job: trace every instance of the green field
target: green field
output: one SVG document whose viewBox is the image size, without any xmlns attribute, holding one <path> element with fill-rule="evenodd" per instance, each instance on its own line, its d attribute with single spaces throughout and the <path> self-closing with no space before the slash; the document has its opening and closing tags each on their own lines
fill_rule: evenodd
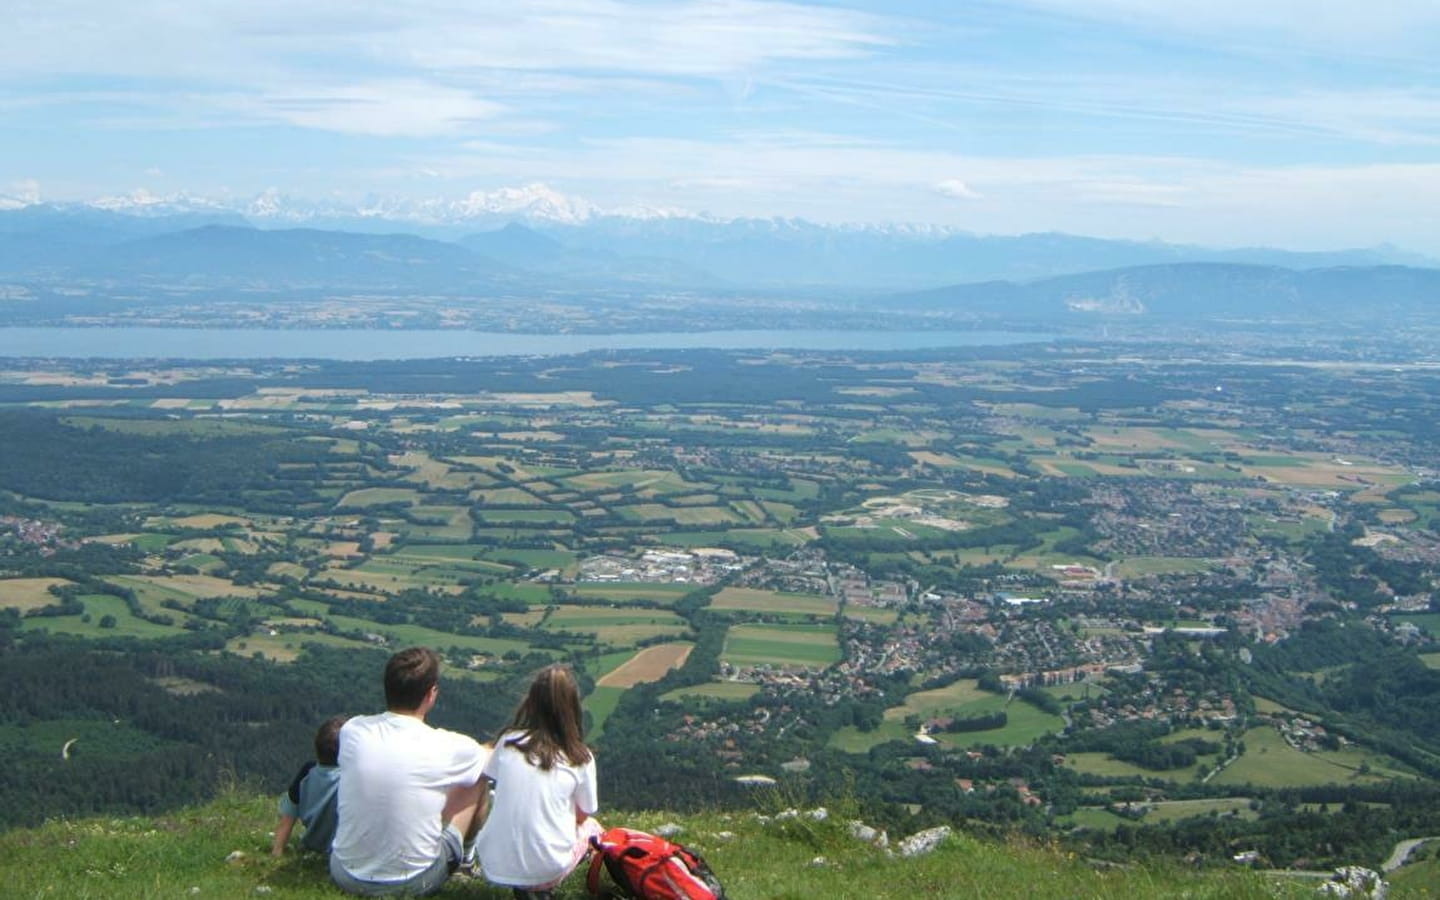
<svg viewBox="0 0 1440 900">
<path fill-rule="evenodd" d="M 1078 772 L 1090 775 L 1109 777 L 1179 780 L 1188 780 L 1196 772 L 1205 773 L 1211 766 L 1203 762 L 1188 768 L 1163 771 L 1147 769 L 1126 761 L 1113 758 L 1108 752 L 1075 752 L 1066 755 L 1066 765 Z"/>
<path fill-rule="evenodd" d="M 1248 730 L 1244 736 L 1247 752 L 1211 780 L 1213 784 L 1230 785 L 1252 784 L 1267 787 L 1299 787 L 1323 784 L 1373 783 L 1395 777 L 1407 777 L 1386 758 L 1353 748 L 1332 752 L 1306 753 L 1290 747 L 1274 727 L 1265 726 Z M 1362 764 L 1369 766 L 1370 774 L 1364 776 L 1358 771 Z"/>
<path fill-rule="evenodd" d="M 688 622 L 668 611 L 637 608 L 618 608 L 562 605 L 552 610 L 543 627 L 548 630 L 562 630 L 594 635 L 602 643 L 620 646 L 631 646 L 644 639 L 662 636 L 677 636 L 688 630 Z"/>
<path fill-rule="evenodd" d="M 767 613 L 791 613 L 818 616 L 832 616 L 837 612 L 838 604 L 835 598 L 817 595 L 733 587 L 725 587 L 712 599 L 710 607 L 717 610 L 737 610 Z"/>
<path fill-rule="evenodd" d="M 680 525 L 716 525 L 742 521 L 741 517 L 728 508 L 711 506 L 689 507 L 674 507 L 650 503 L 614 507 L 613 511 L 624 520 L 640 522 L 673 521 Z"/>
<path fill-rule="evenodd" d="M 502 548 L 486 551 L 486 557 L 500 563 L 517 565 L 526 569 L 559 569 L 563 572 L 572 569 L 578 557 L 576 552 L 564 549 L 544 549 Z"/>
<path fill-rule="evenodd" d="M 590 726 L 586 735 L 586 741 L 593 741 L 603 734 L 606 721 L 616 708 L 626 689 L 618 687 L 596 687 L 582 702 L 583 709 L 590 716 Z"/>
<path fill-rule="evenodd" d="M 477 510 L 475 515 L 486 523 L 522 523 L 567 524 L 575 521 L 575 515 L 569 509 L 553 508 L 527 509 L 500 509 L 485 507 Z"/>
<path fill-rule="evenodd" d="M 965 747 L 983 744 L 1002 746 L 1022 746 L 1030 744 L 1041 735 L 1059 730 L 1064 726 L 1062 717 L 1045 713 L 1028 703 L 981 690 L 974 679 L 962 679 L 943 688 L 913 693 L 906 698 L 905 704 L 887 709 L 880 726 L 871 732 L 863 732 L 853 726 L 842 727 L 831 739 L 830 746 L 847 752 L 862 753 L 885 741 L 912 739 L 912 731 L 904 725 L 907 717 L 954 716 L 964 718 L 1005 711 L 1009 720 L 1004 728 L 977 732 L 932 735 L 936 740 L 948 746 Z"/>
<path fill-rule="evenodd" d="M 824 667 L 841 659 L 834 626 L 780 625 L 738 625 L 730 628 L 721 658 L 737 666 L 749 666 L 754 665 Z"/>
<path fill-rule="evenodd" d="M 1420 654 L 1420 659 L 1430 668 L 1440 669 L 1440 653 Z"/>
<path fill-rule="evenodd" d="M 760 690 L 760 686 L 752 682 L 715 682 L 675 689 L 661 695 L 661 699 L 671 701 L 682 701 L 688 698 L 699 698 L 729 701 L 737 701 L 749 699 Z"/>
<path fill-rule="evenodd" d="M 419 491 L 409 488 L 388 488 L 374 487 L 354 490 L 344 495 L 336 505 L 340 507 L 366 507 L 397 503 L 412 505 L 421 502 L 421 495 Z"/>
<path fill-rule="evenodd" d="M 633 600 L 645 601 L 667 605 L 671 604 L 695 589 L 693 585 L 678 585 L 666 583 L 632 582 L 628 583 L 607 583 L 601 584 L 587 583 L 574 585 L 570 590 L 577 596 L 581 597 L 607 599 L 621 602 Z"/>
<path fill-rule="evenodd" d="M 844 609 L 843 614 L 846 618 L 887 625 L 898 621 L 900 614 L 898 610 L 887 608 L 862 606 L 847 604 Z"/>
<path fill-rule="evenodd" d="M 525 653 L 532 649 L 526 642 L 512 639 L 465 636 L 455 635 L 416 625 L 383 625 L 368 620 L 339 615 L 327 615 L 327 619 L 340 629 L 364 633 L 374 633 L 389 637 L 394 647 L 424 646 L 444 648 L 459 647 L 473 652 L 500 655 L 510 651 Z"/>
<path fill-rule="evenodd" d="M 602 654 L 584 659 L 582 666 L 591 677 L 597 680 L 627 662 L 635 656 L 634 649 L 627 649 Z"/>
<path fill-rule="evenodd" d="M 171 636 L 185 633 L 182 627 L 161 625 L 134 617 L 123 598 L 107 594 L 90 594 L 79 597 L 85 608 L 84 616 L 27 617 L 21 621 L 24 631 L 47 631 L 58 634 L 69 634 L 90 637 L 131 637 L 149 639 Z M 109 615 L 115 619 L 114 627 L 101 627 L 101 619 Z M 168 612 L 178 623 L 187 618 L 182 612 Z"/>
<path fill-rule="evenodd" d="M 1410 622 L 1423 629 L 1432 636 L 1440 636 L 1440 613 L 1397 613 L 1390 617 L 1397 621 L 1405 621 Z"/>
<path fill-rule="evenodd" d="M 664 543 L 671 546 L 688 547 L 721 546 L 746 551 L 765 550 L 775 546 L 786 548 L 802 545 L 809 540 L 808 536 L 793 530 L 736 528 L 738 529 L 677 532 L 664 536 Z"/>
</svg>

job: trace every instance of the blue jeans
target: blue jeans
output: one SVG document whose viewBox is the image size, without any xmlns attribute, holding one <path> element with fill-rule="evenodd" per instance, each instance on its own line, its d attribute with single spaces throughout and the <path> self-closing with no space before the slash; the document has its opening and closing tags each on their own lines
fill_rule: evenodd
<svg viewBox="0 0 1440 900">
<path fill-rule="evenodd" d="M 329 867 L 332 879 L 339 888 L 349 894 L 366 897 L 403 896 L 419 897 L 432 894 L 440 890 L 463 860 L 463 837 L 453 825 L 447 825 L 442 835 L 442 846 L 436 859 L 428 868 L 404 880 L 391 882 L 380 882 L 357 879 L 342 868 L 332 854 Z"/>
</svg>

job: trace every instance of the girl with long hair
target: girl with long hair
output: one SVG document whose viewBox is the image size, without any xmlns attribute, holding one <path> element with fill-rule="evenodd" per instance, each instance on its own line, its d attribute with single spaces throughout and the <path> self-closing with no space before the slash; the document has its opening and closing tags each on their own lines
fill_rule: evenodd
<svg viewBox="0 0 1440 900">
<path fill-rule="evenodd" d="M 539 672 L 506 729 L 500 735 L 482 774 L 495 785 L 490 813 L 476 839 L 476 851 L 484 876 L 495 884 L 511 887 L 517 900 L 545 898 L 585 858 L 590 837 L 603 832 L 593 816 L 598 807 L 595 759 L 583 740 L 583 717 L 578 686 L 570 668 L 552 664 Z"/>
</svg>

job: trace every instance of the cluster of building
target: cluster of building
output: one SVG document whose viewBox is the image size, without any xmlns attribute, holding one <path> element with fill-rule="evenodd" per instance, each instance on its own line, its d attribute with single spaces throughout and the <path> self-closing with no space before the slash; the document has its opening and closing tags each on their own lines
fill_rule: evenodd
<svg viewBox="0 0 1440 900">
<path fill-rule="evenodd" d="M 627 582 L 642 582 L 708 585 L 747 568 L 753 560 L 738 555 L 731 550 L 719 548 L 645 549 L 634 556 L 610 554 L 587 558 L 580 562 L 577 581 L 584 583 Z"/>
<path fill-rule="evenodd" d="M 72 549 L 78 546 L 78 542 L 62 539 L 63 526 L 57 523 L 15 516 L 0 516 L 0 533 L 13 533 L 19 542 L 38 548 L 38 552 L 43 556 L 48 556 L 60 549 Z"/>
</svg>

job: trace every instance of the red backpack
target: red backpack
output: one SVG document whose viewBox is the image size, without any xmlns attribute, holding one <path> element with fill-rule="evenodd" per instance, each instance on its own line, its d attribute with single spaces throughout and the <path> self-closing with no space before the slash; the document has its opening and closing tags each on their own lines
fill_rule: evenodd
<svg viewBox="0 0 1440 900">
<path fill-rule="evenodd" d="M 587 889 L 592 896 L 601 897 L 600 881 L 602 867 L 609 872 L 616 889 L 621 896 L 635 900 L 726 900 L 723 888 L 709 867 L 700 856 L 680 845 L 651 834 L 622 827 L 615 827 L 590 840 L 595 852 L 587 877 Z"/>
</svg>

